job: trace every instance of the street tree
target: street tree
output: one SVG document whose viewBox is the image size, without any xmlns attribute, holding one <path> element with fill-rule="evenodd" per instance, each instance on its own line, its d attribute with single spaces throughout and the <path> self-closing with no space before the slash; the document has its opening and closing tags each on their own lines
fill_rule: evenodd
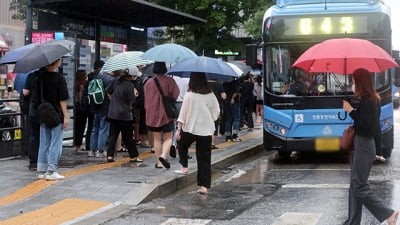
<svg viewBox="0 0 400 225">
<path fill-rule="evenodd" d="M 266 0 L 243 0 L 239 1 L 225 0 L 198 0 L 194 1 L 180 0 L 152 0 L 152 2 L 157 4 L 193 15 L 207 20 L 207 23 L 201 23 L 184 25 L 180 27 L 169 27 L 162 35 L 168 39 L 185 45 L 192 49 L 197 53 L 201 55 L 213 56 L 215 50 L 228 51 L 243 51 L 244 47 L 243 43 L 231 33 L 237 28 L 242 27 L 245 22 L 253 19 L 257 10 L 265 4 Z M 268 2 L 273 0 L 267 0 Z M 261 23 L 258 25 L 261 27 Z"/>
</svg>

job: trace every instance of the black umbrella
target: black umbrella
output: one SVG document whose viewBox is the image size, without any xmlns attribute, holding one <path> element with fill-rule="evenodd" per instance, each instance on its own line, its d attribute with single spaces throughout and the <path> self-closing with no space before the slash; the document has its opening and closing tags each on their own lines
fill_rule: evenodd
<svg viewBox="0 0 400 225">
<path fill-rule="evenodd" d="M 14 69 L 14 73 L 25 73 L 49 65 L 62 57 L 66 54 L 73 51 L 75 43 L 71 41 L 67 40 L 52 40 L 45 43 L 34 47 L 23 55 L 20 58 L 16 63 Z"/>
</svg>

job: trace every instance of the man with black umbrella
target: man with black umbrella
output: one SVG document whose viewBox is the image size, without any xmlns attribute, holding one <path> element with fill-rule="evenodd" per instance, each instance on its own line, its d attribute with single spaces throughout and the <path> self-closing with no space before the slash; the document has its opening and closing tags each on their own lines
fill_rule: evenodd
<svg viewBox="0 0 400 225">
<path fill-rule="evenodd" d="M 64 179 L 64 176 L 60 175 L 57 170 L 62 151 L 63 131 L 67 128 L 68 124 L 67 101 L 69 97 L 66 81 L 63 75 L 57 72 L 58 68 L 61 64 L 61 59 L 59 59 L 54 62 L 46 66 L 46 70 L 37 75 L 37 79 L 36 81 L 37 87 L 33 91 L 33 98 L 37 107 L 43 100 L 50 103 L 60 114 L 60 123 L 54 127 L 49 127 L 42 123 L 40 125 L 40 140 L 37 169 L 39 179 L 56 180 Z"/>
</svg>

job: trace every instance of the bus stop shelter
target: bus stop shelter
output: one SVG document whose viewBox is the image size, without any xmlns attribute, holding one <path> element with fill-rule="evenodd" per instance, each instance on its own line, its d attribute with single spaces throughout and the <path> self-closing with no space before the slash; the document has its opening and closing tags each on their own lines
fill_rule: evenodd
<svg viewBox="0 0 400 225">
<path fill-rule="evenodd" d="M 100 34 L 99 30 L 100 24 L 105 24 L 118 26 L 131 27 L 131 26 L 147 28 L 148 27 L 174 26 L 197 23 L 204 23 L 207 21 L 201 18 L 142 0 L 27 0 L 27 39 L 31 41 L 32 21 L 32 13 L 31 9 L 34 8 L 49 10 L 62 16 L 77 19 L 94 23 L 96 31 L 96 46 L 95 53 L 96 59 L 99 59 L 100 53 Z"/>
</svg>

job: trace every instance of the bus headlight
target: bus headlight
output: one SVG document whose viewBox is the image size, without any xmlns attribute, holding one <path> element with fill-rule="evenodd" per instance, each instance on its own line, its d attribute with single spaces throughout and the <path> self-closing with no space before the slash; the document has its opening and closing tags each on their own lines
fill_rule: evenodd
<svg viewBox="0 0 400 225">
<path fill-rule="evenodd" d="M 269 129 L 272 125 L 272 123 L 271 122 L 267 122 L 266 125 Z"/>
<path fill-rule="evenodd" d="M 400 93 L 398 92 L 399 91 L 395 92 L 394 96 L 396 97 L 400 97 Z"/>
<path fill-rule="evenodd" d="M 274 125 L 273 128 L 273 130 L 278 131 L 279 127 L 278 125 Z"/>
<path fill-rule="evenodd" d="M 284 135 L 285 135 L 287 131 L 286 128 L 281 128 L 280 133 Z"/>
</svg>

